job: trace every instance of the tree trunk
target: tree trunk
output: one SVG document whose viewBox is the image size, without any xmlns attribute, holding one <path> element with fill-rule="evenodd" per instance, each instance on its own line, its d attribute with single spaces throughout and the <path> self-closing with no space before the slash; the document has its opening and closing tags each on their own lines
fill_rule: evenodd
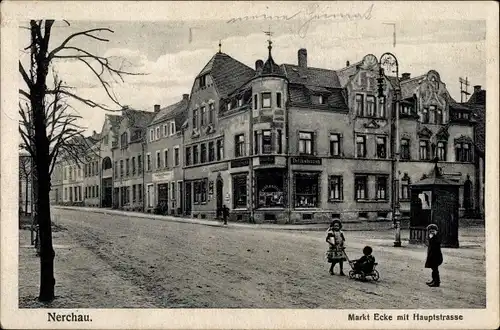
<svg viewBox="0 0 500 330">
<path fill-rule="evenodd" d="M 25 190 L 26 194 L 25 195 L 25 214 L 27 217 L 28 213 L 28 200 L 29 184 L 29 179 L 27 175 L 26 177 L 26 186 Z M 33 203 L 33 199 L 31 202 Z M 32 188 L 33 190 L 33 185 Z"/>
</svg>

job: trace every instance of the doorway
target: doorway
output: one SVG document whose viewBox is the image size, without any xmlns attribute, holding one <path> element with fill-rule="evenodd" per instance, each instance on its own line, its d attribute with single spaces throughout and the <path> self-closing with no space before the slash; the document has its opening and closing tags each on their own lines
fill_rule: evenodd
<svg viewBox="0 0 500 330">
<path fill-rule="evenodd" d="M 216 208 L 217 208 L 216 212 L 216 216 L 217 218 L 221 218 L 222 217 L 222 213 L 223 197 L 223 181 L 221 177 L 218 177 L 216 183 Z"/>
<path fill-rule="evenodd" d="M 190 182 L 185 182 L 185 215 L 190 215 L 191 213 L 191 205 L 192 201 L 191 199 L 192 191 L 191 193 L 192 187 L 192 183 Z"/>
</svg>

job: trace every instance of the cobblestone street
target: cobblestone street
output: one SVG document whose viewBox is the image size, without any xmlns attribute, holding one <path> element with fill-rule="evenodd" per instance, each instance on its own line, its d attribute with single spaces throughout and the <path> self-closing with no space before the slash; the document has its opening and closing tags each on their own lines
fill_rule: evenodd
<svg viewBox="0 0 500 330">
<path fill-rule="evenodd" d="M 49 307 L 80 308 L 113 308 L 136 307 L 175 308 L 343 308 L 485 308 L 485 274 L 484 227 L 460 228 L 460 249 L 443 249 L 444 263 L 441 268 L 442 284 L 441 288 L 429 288 L 424 283 L 430 279 L 430 270 L 424 268 L 426 251 L 424 246 L 412 246 L 407 243 L 408 232 L 402 231 L 403 248 L 393 248 L 393 231 L 346 231 L 347 247 L 346 251 L 350 258 L 358 258 L 364 245 L 372 245 L 380 274 L 380 282 L 362 282 L 336 275 L 330 276 L 324 255 L 327 248 L 323 231 L 275 230 L 258 229 L 230 224 L 226 226 L 181 223 L 129 216 L 109 215 L 87 212 L 53 209 L 53 222 L 66 229 L 54 233 L 56 292 L 57 298 Z M 34 298 L 38 295 L 39 261 L 29 243 L 29 230 L 20 230 L 19 287 L 20 307 L 40 307 Z"/>
</svg>

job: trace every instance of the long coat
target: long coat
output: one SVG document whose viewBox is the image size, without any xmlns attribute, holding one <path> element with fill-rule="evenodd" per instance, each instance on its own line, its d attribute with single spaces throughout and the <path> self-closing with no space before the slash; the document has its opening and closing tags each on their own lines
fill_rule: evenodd
<svg viewBox="0 0 500 330">
<path fill-rule="evenodd" d="M 443 256 L 441 250 L 441 240 L 439 236 L 440 235 L 435 235 L 435 236 L 429 239 L 428 243 L 427 258 L 425 264 L 425 268 L 432 268 L 440 266 L 443 262 Z"/>
</svg>

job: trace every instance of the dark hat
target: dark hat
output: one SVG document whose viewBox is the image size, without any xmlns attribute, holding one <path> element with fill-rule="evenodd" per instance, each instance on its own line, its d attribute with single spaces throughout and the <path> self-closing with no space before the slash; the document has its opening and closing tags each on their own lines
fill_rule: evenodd
<svg viewBox="0 0 500 330">
<path fill-rule="evenodd" d="M 427 226 L 426 230 L 428 231 L 433 229 L 434 230 L 438 231 L 438 226 L 435 224 L 431 224 Z"/>
<path fill-rule="evenodd" d="M 332 227 L 336 224 L 340 225 L 339 226 L 339 230 L 340 229 L 342 228 L 342 224 L 340 220 L 336 219 L 332 221 L 330 225 L 330 227 Z"/>
<path fill-rule="evenodd" d="M 371 247 L 369 246 L 365 246 L 363 250 L 363 254 L 368 255 L 372 253 L 373 251 Z"/>
</svg>

